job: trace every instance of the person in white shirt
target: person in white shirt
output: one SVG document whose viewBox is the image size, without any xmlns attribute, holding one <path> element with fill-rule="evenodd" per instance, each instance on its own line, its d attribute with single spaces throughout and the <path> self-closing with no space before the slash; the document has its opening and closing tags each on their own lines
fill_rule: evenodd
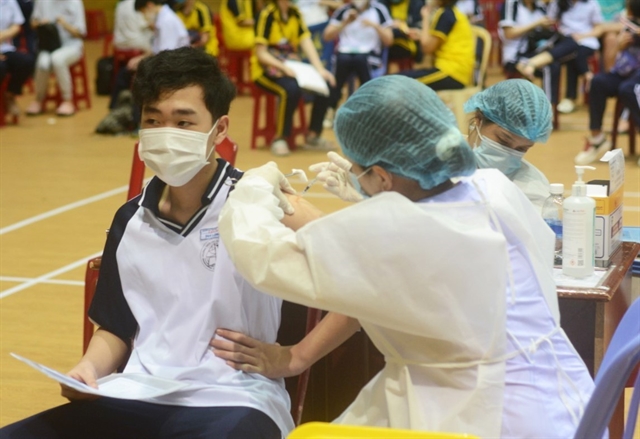
<svg viewBox="0 0 640 439">
<path fill-rule="evenodd" d="M 149 56 L 154 55 L 164 50 L 171 50 L 176 48 L 190 46 L 190 41 L 188 32 L 182 22 L 172 9 L 161 0 L 134 0 L 134 9 L 143 15 L 149 26 L 153 28 L 154 32 L 151 42 L 151 51 L 132 58 L 128 61 L 125 69 L 119 69 L 111 96 L 109 107 L 111 109 L 117 108 L 118 96 L 121 91 L 129 89 L 135 72 L 140 61 Z M 134 116 L 134 119 L 139 119 Z"/>
<path fill-rule="evenodd" d="M 382 51 L 393 44 L 393 21 L 386 6 L 374 0 L 354 0 L 335 11 L 324 31 L 323 37 L 326 42 L 338 40 L 335 57 L 332 67 L 336 81 L 336 85 L 331 91 L 329 107 L 334 111 L 341 97 L 342 88 L 350 76 L 355 75 L 361 86 L 371 79 L 384 73 L 386 66 Z"/>
<path fill-rule="evenodd" d="M 527 78 L 531 80 L 536 70 L 548 65 L 551 67 L 551 84 L 557 84 L 560 78 L 560 66 L 558 62 L 567 62 L 567 70 L 565 98 L 558 103 L 558 111 L 562 113 L 574 112 L 577 93 L 578 76 L 584 76 L 588 85 L 593 76 L 588 64 L 588 60 L 600 47 L 599 38 L 604 30 L 602 13 L 599 5 L 596 0 L 558 0 L 549 5 L 548 15 L 557 21 L 559 34 L 563 37 L 556 42 L 551 49 L 544 51 L 527 60 L 521 60 L 515 67 Z M 552 98 L 553 103 L 558 102 Z"/>
<path fill-rule="evenodd" d="M 63 100 L 56 110 L 56 114 L 60 116 L 72 116 L 75 112 L 75 107 L 72 100 L 73 94 L 73 86 L 69 67 L 78 61 L 83 55 L 83 38 L 86 33 L 85 13 L 83 4 L 81 0 L 36 0 L 34 9 L 31 19 L 31 25 L 35 28 L 41 25 L 54 24 L 60 38 L 61 46 L 53 51 L 42 50 L 38 53 L 34 78 L 36 99 L 27 107 L 26 115 L 37 115 L 43 112 L 43 102 L 47 93 L 50 74 L 53 70 Z"/>
<path fill-rule="evenodd" d="M 20 7 L 16 0 L 0 0 L 0 8 L 2 12 L 0 15 L 0 82 L 2 82 L 8 73 L 10 77 L 4 96 L 0 96 L 0 99 L 4 99 L 4 106 L 6 114 L 16 116 L 20 114 L 20 110 L 16 102 L 16 96 L 21 95 L 23 85 L 32 73 L 34 65 L 34 59 L 31 54 L 18 51 L 13 43 L 13 39 L 20 33 L 21 27 L 24 23 L 25 19 Z"/>
<path fill-rule="evenodd" d="M 115 13 L 113 43 L 115 47 L 123 49 L 137 49 L 149 52 L 151 49 L 151 42 L 153 35 L 153 31 L 149 24 L 142 13 L 135 10 L 135 0 L 121 0 L 116 7 Z"/>
<path fill-rule="evenodd" d="M 281 300 L 257 291 L 237 273 L 218 234 L 219 213 L 235 183 L 243 174 L 224 160 L 214 158 L 213 151 L 226 137 L 229 124 L 228 110 L 236 92 L 233 84 L 220 70 L 214 58 L 201 50 L 186 47 L 162 52 L 140 62 L 133 90 L 134 98 L 142 108 L 139 153 L 146 166 L 156 174 L 141 194 L 124 204 L 117 212 L 110 228 L 102 258 L 99 280 L 88 315 L 98 327 L 83 358 L 67 375 L 97 389 L 96 381 L 123 366 L 125 372 L 164 379 L 185 384 L 181 390 L 145 400 L 99 398 L 62 386 L 62 394 L 73 402 L 56 407 L 0 429 L 1 439 L 133 439 L 154 438 L 225 439 L 282 439 L 293 428 L 289 397 L 282 381 L 238 372 L 214 355 L 207 344 L 218 326 L 225 325 L 246 332 L 263 341 L 275 342 L 280 322 Z"/>
</svg>

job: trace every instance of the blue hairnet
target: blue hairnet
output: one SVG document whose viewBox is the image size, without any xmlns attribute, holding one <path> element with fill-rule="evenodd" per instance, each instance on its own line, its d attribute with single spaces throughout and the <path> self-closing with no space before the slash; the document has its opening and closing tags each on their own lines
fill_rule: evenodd
<svg viewBox="0 0 640 439">
<path fill-rule="evenodd" d="M 479 110 L 490 120 L 510 132 L 534 142 L 546 142 L 552 130 L 552 110 L 548 99 L 542 90 L 527 80 L 519 79 L 508 79 L 500 82 L 471 97 L 464 105 L 464 111 L 470 113 Z"/>
<path fill-rule="evenodd" d="M 418 181 L 421 187 L 427 190 L 445 182 L 453 177 L 471 175 L 476 169 L 474 154 L 459 130 L 454 116 L 432 89 L 411 78 L 399 75 L 390 75 L 371 80 L 360 87 L 337 111 L 335 123 L 335 133 L 345 155 L 353 162 L 365 168 L 376 164 L 394 174 Z"/>
</svg>

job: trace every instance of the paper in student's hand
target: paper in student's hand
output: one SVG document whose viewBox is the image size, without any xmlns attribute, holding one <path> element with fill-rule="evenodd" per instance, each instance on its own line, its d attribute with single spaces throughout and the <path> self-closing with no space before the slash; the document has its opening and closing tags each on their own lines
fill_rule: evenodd
<svg viewBox="0 0 640 439">
<path fill-rule="evenodd" d="M 330 92 L 329 88 L 325 80 L 315 68 L 311 65 L 303 62 L 291 60 L 287 60 L 283 63 L 294 71 L 296 80 L 300 88 L 324 96 L 329 96 Z"/>
<path fill-rule="evenodd" d="M 141 374 L 113 374 L 102 378 L 97 381 L 99 388 L 96 389 L 72 378 L 55 370 L 14 353 L 9 354 L 21 361 L 60 383 L 80 392 L 106 397 L 133 400 L 140 400 L 152 398 L 169 394 L 185 388 L 187 383 Z"/>
</svg>

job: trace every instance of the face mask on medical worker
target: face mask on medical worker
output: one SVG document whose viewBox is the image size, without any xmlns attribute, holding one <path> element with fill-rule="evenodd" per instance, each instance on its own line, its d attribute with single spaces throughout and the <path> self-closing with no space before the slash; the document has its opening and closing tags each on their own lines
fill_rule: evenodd
<svg viewBox="0 0 640 439">
<path fill-rule="evenodd" d="M 522 160 L 525 153 L 505 146 L 497 142 L 482 135 L 478 126 L 474 124 L 471 129 L 475 129 L 480 143 L 476 144 L 473 150 L 479 168 L 494 168 L 499 170 L 506 175 L 509 176 L 519 170 L 522 164 Z"/>
<path fill-rule="evenodd" d="M 169 127 L 144 129 L 140 130 L 139 157 L 156 175 L 160 179 L 170 186 L 179 187 L 187 183 L 203 168 L 209 163 L 209 158 L 215 148 L 213 146 L 207 154 L 209 137 L 217 127 L 218 118 L 209 132 L 205 133 L 194 131 Z"/>
<path fill-rule="evenodd" d="M 364 171 L 357 175 L 352 171 L 348 172 L 351 185 L 353 186 L 355 190 L 361 194 L 364 199 L 372 197 L 364 191 L 359 181 L 359 179 L 369 172 L 373 168 L 368 166 Z"/>
</svg>

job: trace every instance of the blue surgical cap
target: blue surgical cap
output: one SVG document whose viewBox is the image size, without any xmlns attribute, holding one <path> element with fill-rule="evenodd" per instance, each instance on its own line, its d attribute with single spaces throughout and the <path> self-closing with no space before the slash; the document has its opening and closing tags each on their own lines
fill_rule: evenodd
<svg viewBox="0 0 640 439">
<path fill-rule="evenodd" d="M 351 161 L 365 168 L 374 165 L 379 165 L 391 173 L 417 181 L 423 189 L 428 190 L 441 184 L 453 177 L 472 175 L 476 168 L 474 154 L 459 130 L 454 116 L 432 89 L 411 78 L 399 75 L 390 75 L 371 80 L 363 85 L 341 106 L 336 115 L 335 132 L 344 154 Z"/>
<path fill-rule="evenodd" d="M 534 142 L 546 142 L 552 130 L 552 110 L 548 99 L 542 90 L 527 80 L 519 79 L 508 79 L 500 82 L 471 97 L 464 105 L 464 111 L 468 113 L 478 110 L 482 112 L 485 117 L 510 132 Z"/>
</svg>

